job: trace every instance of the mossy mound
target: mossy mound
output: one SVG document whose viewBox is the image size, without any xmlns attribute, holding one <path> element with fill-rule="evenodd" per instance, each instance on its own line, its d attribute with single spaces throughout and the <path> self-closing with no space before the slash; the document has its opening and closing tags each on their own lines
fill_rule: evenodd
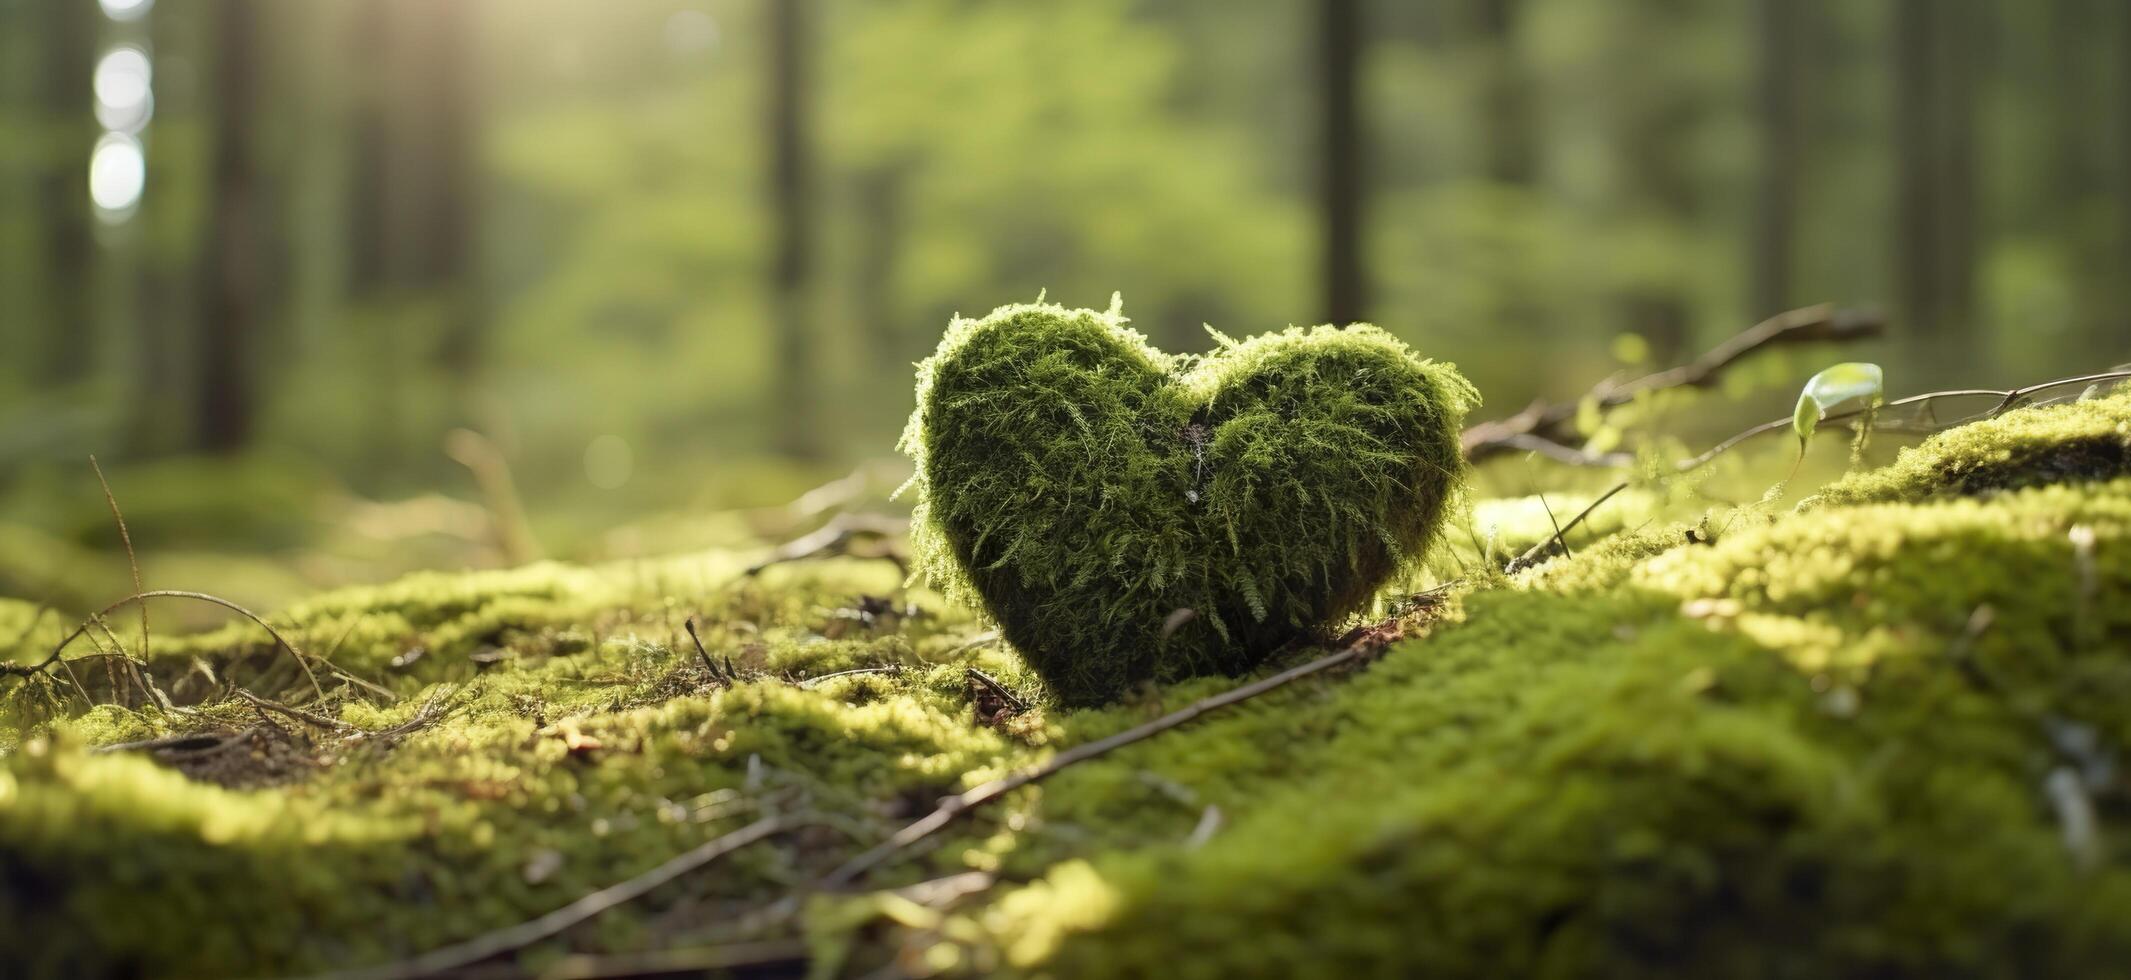
<svg viewBox="0 0 2131 980">
<path fill-rule="evenodd" d="M 320 597 L 274 622 L 389 696 L 325 671 L 319 700 L 255 626 L 157 640 L 143 667 L 185 708 L 79 706 L 64 683 L 8 678 L 0 701 L 0 973 L 11 975 L 267 976 L 383 964 L 541 915 L 772 812 L 796 826 L 494 965 L 504 972 L 613 973 L 630 963 L 558 959 L 672 949 L 675 963 L 747 963 L 749 975 L 1345 976 L 1506 973 L 1711 976 L 2116 976 L 2131 957 L 2131 712 L 2131 476 L 1723 516 L 1673 512 L 1516 575 L 1468 583 L 1367 666 L 1315 675 L 1063 772 L 967 816 L 839 894 L 808 896 L 807 884 L 958 792 L 1236 686 L 1220 676 L 1156 685 L 1105 708 L 998 708 L 967 667 L 1026 695 L 1039 680 L 959 605 L 898 588 L 889 563 L 814 559 L 744 574 L 759 554 L 715 554 L 628 565 L 434 577 Z M 140 747 L 141 740 L 241 733 L 220 752 L 273 751 L 223 786 L 190 747 Z M 2039 440 L 2083 438 L 2096 403 L 2014 412 L 2002 420 Z M 233 684 L 286 700 L 324 725 L 261 708 L 226 693 Z M 73 669 L 93 681 L 118 663 L 85 652 Z M 1850 483 L 1898 477 L 1916 454 Z M 0 625 L 27 622 L 24 608 L 0 604 Z M 710 662 L 687 638 L 693 616 Z"/>
<path fill-rule="evenodd" d="M 903 443 L 918 465 L 918 550 L 922 568 L 956 595 L 980 601 L 1064 704 L 1107 702 L 1137 683 L 1248 669 L 1270 652 L 1355 612 L 1390 576 L 1426 550 L 1460 481 L 1459 424 L 1478 397 L 1452 367 L 1418 359 L 1397 340 L 1372 327 L 1294 329 L 1221 345 L 1205 357 L 1173 357 L 1155 350 L 1118 314 L 1034 304 L 1004 307 L 981 319 L 958 319 L 920 370 L 916 408 Z"/>
</svg>

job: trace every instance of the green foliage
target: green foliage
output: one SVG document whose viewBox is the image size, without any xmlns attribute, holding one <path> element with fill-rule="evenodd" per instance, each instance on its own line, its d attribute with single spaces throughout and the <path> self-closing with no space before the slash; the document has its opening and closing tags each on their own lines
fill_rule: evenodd
<svg viewBox="0 0 2131 980">
<path fill-rule="evenodd" d="M 918 463 L 917 546 L 923 571 L 961 598 L 979 599 L 1064 704 L 1108 702 L 1136 683 L 1247 669 L 1269 652 L 1360 609 L 1388 577 L 1424 553 L 1460 486 L 1459 424 L 1478 394 L 1449 366 L 1417 359 L 1404 345 L 1372 327 L 1298 329 L 1232 342 L 1203 357 L 1166 356 L 1148 345 L 1114 307 L 1106 313 L 1037 304 L 1002 307 L 983 319 L 957 319 L 919 373 L 918 402 L 902 444 Z"/>
<path fill-rule="evenodd" d="M 1793 415 L 1793 429 L 1800 442 L 1801 452 L 1814 433 L 1819 421 L 1833 408 L 1847 402 L 1880 399 L 1883 389 L 1883 373 L 1879 365 L 1863 362 L 1848 362 L 1835 365 L 1815 374 L 1802 389 Z"/>
</svg>

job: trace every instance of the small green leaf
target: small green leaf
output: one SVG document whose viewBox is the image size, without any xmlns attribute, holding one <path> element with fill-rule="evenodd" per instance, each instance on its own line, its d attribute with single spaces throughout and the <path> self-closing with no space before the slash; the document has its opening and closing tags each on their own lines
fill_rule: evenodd
<svg viewBox="0 0 2131 980">
<path fill-rule="evenodd" d="M 1794 412 L 1793 425 L 1803 447 L 1813 434 L 1819 421 L 1833 407 L 1852 400 L 1877 400 L 1883 389 L 1883 371 L 1877 364 L 1862 362 L 1847 362 L 1835 365 L 1816 374 L 1804 386 Z"/>
</svg>

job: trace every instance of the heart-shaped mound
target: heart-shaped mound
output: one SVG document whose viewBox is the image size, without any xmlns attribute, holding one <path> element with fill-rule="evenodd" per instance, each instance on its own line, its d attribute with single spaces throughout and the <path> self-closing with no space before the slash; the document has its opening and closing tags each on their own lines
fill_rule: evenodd
<svg viewBox="0 0 2131 980">
<path fill-rule="evenodd" d="M 915 544 L 920 571 L 952 596 L 979 602 L 1065 705 L 1101 703 L 1140 681 L 1245 670 L 1282 645 L 1362 608 L 1388 577 L 1426 548 L 1460 484 L 1459 424 L 1479 396 L 1452 366 L 1420 359 L 1395 338 L 1373 327 L 1291 329 L 1221 346 L 1207 357 L 1164 355 L 1128 326 L 1115 305 L 1106 313 L 1043 304 L 1006 306 L 979 320 L 956 319 L 934 355 L 918 366 L 917 405 L 901 446 L 917 462 Z"/>
</svg>

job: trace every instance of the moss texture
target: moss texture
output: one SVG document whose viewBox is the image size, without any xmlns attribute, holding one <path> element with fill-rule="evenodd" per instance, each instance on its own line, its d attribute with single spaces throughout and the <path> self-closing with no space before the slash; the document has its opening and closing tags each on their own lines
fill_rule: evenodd
<svg viewBox="0 0 2131 980">
<path fill-rule="evenodd" d="M 981 319 L 957 319 L 919 372 L 918 403 L 902 445 L 917 462 L 918 551 L 922 569 L 954 595 L 978 599 L 1065 705 L 1101 704 L 1140 682 L 1246 670 L 1272 651 L 1361 609 L 1385 580 L 1426 550 L 1460 484 L 1459 425 L 1478 395 L 1451 367 L 1420 359 L 1394 338 L 1370 326 L 1298 328 L 1220 345 L 1206 357 L 1164 355 L 1147 344 L 1120 314 L 1037 304 L 1004 307 Z"/>
<path fill-rule="evenodd" d="M 2131 477 L 2069 480 L 2047 445 L 2083 441 L 2121 396 L 2006 416 L 2034 447 L 2042 476 L 1998 470 L 2016 489 L 1979 494 L 1948 488 L 1998 451 L 1991 430 L 1951 434 L 1846 484 L 1903 486 L 1888 498 L 1705 520 L 1676 509 L 1520 574 L 1477 581 L 1449 597 L 1426 626 L 1364 668 L 1317 675 L 1063 773 L 975 813 L 866 879 L 864 892 L 818 897 L 767 935 L 808 938 L 808 956 L 757 973 L 1082 976 L 1320 976 L 1508 973 L 1713 976 L 2117 976 L 2131 955 L 2131 790 L 2123 764 L 2131 726 Z M 64 686 L 7 679 L 0 698 L 0 975 L 276 976 L 389 961 L 544 913 L 771 811 L 814 815 L 817 823 L 751 847 L 502 964 L 535 973 L 563 955 L 754 941 L 742 920 L 915 818 L 939 798 L 1235 686 L 1217 675 L 1150 686 L 1111 706 L 987 715 L 963 673 L 972 666 L 1025 693 L 1040 680 L 958 603 L 905 591 L 888 563 L 816 559 L 743 575 L 760 553 L 714 553 L 659 562 L 439 576 L 325 595 L 274 616 L 276 625 L 390 696 L 330 674 L 317 700 L 253 625 L 157 640 L 144 665 L 181 708 L 78 704 Z M 217 755 L 94 748 L 173 734 L 250 732 Z M 232 683 L 295 702 L 335 727 L 268 713 L 222 693 Z M 974 870 L 996 878 L 951 901 L 898 888 Z M 85 649 L 71 666 L 93 691 L 116 692 L 111 659 Z M 680 626 L 692 615 L 713 658 L 734 660 L 739 684 L 711 677 Z M 0 602 L 0 640 L 30 623 L 35 608 Z"/>
</svg>

